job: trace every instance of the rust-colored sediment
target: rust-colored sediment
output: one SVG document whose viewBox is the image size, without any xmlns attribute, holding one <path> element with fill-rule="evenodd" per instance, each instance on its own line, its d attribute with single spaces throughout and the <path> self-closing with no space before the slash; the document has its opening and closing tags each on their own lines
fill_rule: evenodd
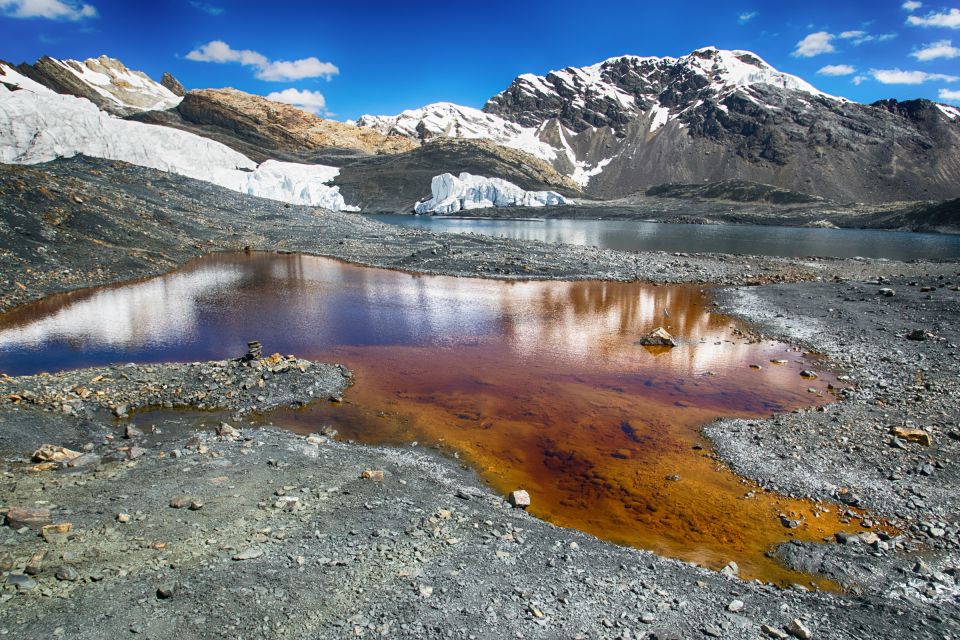
<svg viewBox="0 0 960 640">
<path fill-rule="evenodd" d="M 309 432 L 332 422 L 345 437 L 369 443 L 440 445 L 461 455 L 499 492 L 526 488 L 532 495 L 532 513 L 551 522 L 717 569 L 736 560 L 743 576 L 782 584 L 801 583 L 831 588 L 830 583 L 790 571 L 767 556 L 775 545 L 792 539 L 818 541 L 841 530 L 858 531 L 859 522 L 844 523 L 837 506 L 788 499 L 763 491 L 718 464 L 698 435 L 701 426 L 719 417 L 761 417 L 829 401 L 829 373 L 809 381 L 798 374 L 813 365 L 804 355 L 780 343 L 751 341 L 726 317 L 712 312 L 705 295 L 695 286 L 656 286 L 603 282 L 512 282 L 412 275 L 301 255 L 219 254 L 189 264 L 178 272 L 141 282 L 57 296 L 0 317 L 0 363 L 12 371 L 28 371 L 37 366 L 66 367 L 114 361 L 194 360 L 233 356 L 250 339 L 261 339 L 266 349 L 348 364 L 357 376 L 342 405 L 318 403 L 301 411 L 274 412 L 264 418 Z M 640 337 L 661 325 L 680 340 L 677 348 L 645 348 L 635 344 Z M 802 523 L 795 529 L 784 528 L 779 514 Z M 20 345 L 38 349 L 28 355 Z"/>
<path fill-rule="evenodd" d="M 593 336 L 589 327 L 583 328 L 583 355 L 576 358 L 554 347 L 551 318 L 559 301 L 548 296 L 540 309 L 526 315 L 545 318 L 534 333 L 533 348 L 518 349 L 515 341 L 522 327 L 509 328 L 501 340 L 443 347 L 372 347 L 336 349 L 331 355 L 355 369 L 356 382 L 343 405 L 325 404 L 271 415 L 273 421 L 306 430 L 333 423 L 345 438 L 373 444 L 439 444 L 460 454 L 501 494 L 521 487 L 532 493 L 531 513 L 561 526 L 576 528 L 605 539 L 718 569 L 735 559 L 744 578 L 834 588 L 828 581 L 789 570 L 767 555 L 776 545 L 789 540 L 820 541 L 840 530 L 856 531 L 858 523 L 845 522 L 837 506 L 784 498 L 741 479 L 716 461 L 699 435 L 700 427 L 720 416 L 760 417 L 828 401 L 828 373 L 813 382 L 799 377 L 805 365 L 799 353 L 777 343 L 750 343 L 725 317 L 707 313 L 703 294 L 693 287 L 641 287 L 633 284 L 563 283 L 574 314 L 588 318 L 613 311 L 624 317 L 623 333 Z M 648 305 L 655 309 L 656 324 L 666 324 L 683 342 L 677 349 L 646 349 L 633 342 L 649 328 L 650 312 L 632 317 L 623 310 Z M 782 524 L 780 514 L 803 524 L 792 530 Z M 551 282 L 533 285 L 549 291 Z"/>
</svg>

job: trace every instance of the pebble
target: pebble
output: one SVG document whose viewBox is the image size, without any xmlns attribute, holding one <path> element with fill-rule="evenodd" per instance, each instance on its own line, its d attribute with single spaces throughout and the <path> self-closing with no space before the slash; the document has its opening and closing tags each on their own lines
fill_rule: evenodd
<svg viewBox="0 0 960 640">
<path fill-rule="evenodd" d="M 529 507 L 531 503 L 530 494 L 525 490 L 519 489 L 511 492 L 508 497 L 508 501 L 513 508 L 525 509 Z"/>
</svg>

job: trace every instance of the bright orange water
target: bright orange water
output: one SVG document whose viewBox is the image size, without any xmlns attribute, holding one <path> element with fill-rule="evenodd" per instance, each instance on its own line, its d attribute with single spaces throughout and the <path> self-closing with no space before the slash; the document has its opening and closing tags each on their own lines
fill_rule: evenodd
<svg viewBox="0 0 960 640">
<path fill-rule="evenodd" d="M 600 282 L 509 282 L 415 275 L 353 266 L 326 259 L 291 255 L 213 255 L 165 276 L 120 286 L 57 296 L 0 317 L 0 370 L 11 374 L 122 361 L 198 360 L 239 355 L 248 339 L 261 339 L 266 350 L 347 363 L 357 375 L 344 404 L 317 403 L 301 411 L 278 411 L 266 418 L 305 431 L 332 423 L 344 436 L 365 442 L 439 444 L 463 457 L 498 491 L 526 488 L 532 497 L 531 513 L 557 524 L 715 568 L 735 559 L 745 577 L 783 583 L 811 581 L 766 556 L 773 546 L 790 539 L 817 540 L 855 526 L 842 522 L 837 508 L 768 494 L 716 463 L 698 434 L 701 426 L 720 416 L 762 417 L 827 401 L 830 374 L 809 382 L 798 373 L 812 364 L 788 345 L 747 340 L 729 318 L 713 312 L 699 288 Z M 639 337 L 662 325 L 681 341 L 675 349 L 649 349 L 634 344 Z M 784 529 L 779 514 L 804 521 L 798 529 Z"/>
</svg>

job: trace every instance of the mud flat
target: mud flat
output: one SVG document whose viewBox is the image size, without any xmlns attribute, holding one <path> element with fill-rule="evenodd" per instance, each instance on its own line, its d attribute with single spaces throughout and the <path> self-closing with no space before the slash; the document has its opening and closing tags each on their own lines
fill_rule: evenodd
<svg viewBox="0 0 960 640">
<path fill-rule="evenodd" d="M 306 437 L 268 428 L 242 412 L 268 393 L 211 401 L 207 370 L 234 376 L 231 364 L 111 366 L 106 377 L 125 380 L 114 394 L 103 389 L 102 368 L 3 382 L 11 388 L 2 406 L 3 506 L 38 510 L 0 530 L 3 577 L 0 630 L 13 637 L 246 637 L 689 637 L 940 638 L 958 636 L 956 487 L 958 267 L 955 263 L 773 259 L 710 255 L 631 254 L 474 237 L 458 238 L 389 228 L 359 218 L 256 201 L 155 172 L 79 159 L 38 167 L 2 167 L 3 228 L 0 237 L 5 309 L 53 292 L 166 272 L 206 252 L 245 248 L 306 252 L 412 271 L 514 278 L 602 279 L 763 285 L 718 292 L 722 307 L 757 324 L 759 330 L 820 350 L 856 384 L 838 403 L 770 420 L 728 421 L 707 428 L 721 458 L 745 475 L 787 493 L 861 504 L 900 522 L 902 533 L 878 535 L 871 528 L 836 545 L 787 544 L 779 555 L 798 568 L 820 570 L 848 586 L 846 593 L 810 592 L 750 582 L 552 526 L 510 506 L 455 461 L 420 447 L 385 448 L 340 443 L 321 433 Z M 345 370 L 313 364 L 273 376 L 279 404 L 291 404 L 341 393 Z M 54 440 L 86 456 L 84 464 L 30 462 L 33 447 Z M 297 393 L 281 392 L 285 375 L 305 376 Z M 158 401 L 169 412 L 138 414 L 133 408 Z M 115 418 L 126 403 L 136 430 Z M 175 398 L 154 389 L 177 379 Z M 79 385 L 94 395 L 75 402 Z M 201 403 L 217 412 L 197 413 Z"/>
</svg>

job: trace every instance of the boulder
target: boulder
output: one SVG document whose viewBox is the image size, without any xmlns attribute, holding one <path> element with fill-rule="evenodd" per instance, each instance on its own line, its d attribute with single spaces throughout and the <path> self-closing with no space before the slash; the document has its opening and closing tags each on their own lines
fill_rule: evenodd
<svg viewBox="0 0 960 640">
<path fill-rule="evenodd" d="M 652 346 L 675 347 L 677 344 L 672 335 L 662 327 L 657 328 L 639 340 L 638 343 L 643 346 Z"/>
</svg>

